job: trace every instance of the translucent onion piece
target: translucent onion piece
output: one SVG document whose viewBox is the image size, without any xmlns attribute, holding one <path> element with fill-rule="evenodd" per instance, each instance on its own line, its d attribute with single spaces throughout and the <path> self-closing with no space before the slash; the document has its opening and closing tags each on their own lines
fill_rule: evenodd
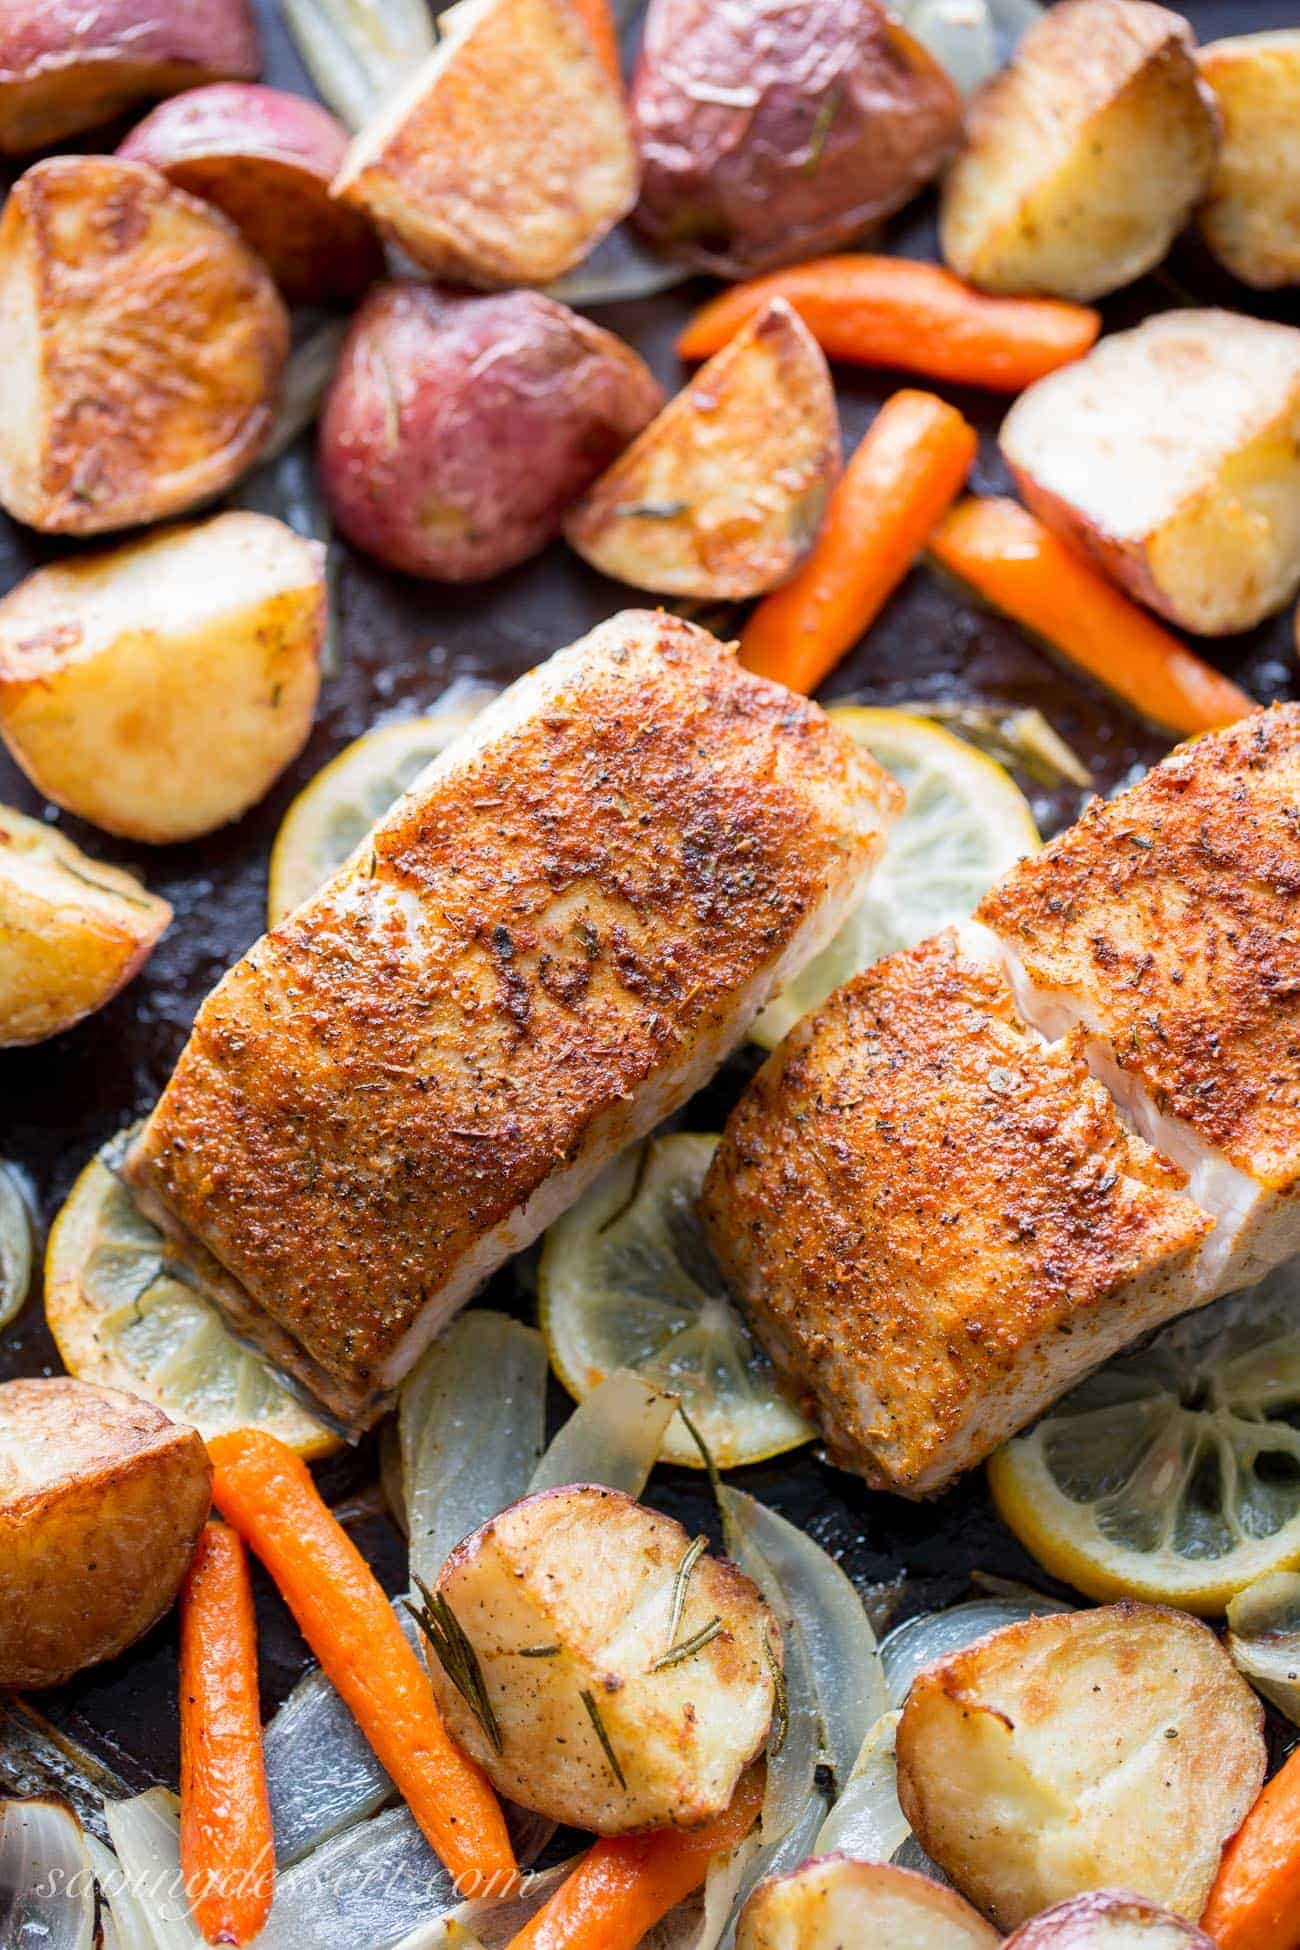
<svg viewBox="0 0 1300 1950">
<path fill-rule="evenodd" d="M 915 1677 L 924 1667 L 994 1631 L 1034 1616 L 1069 1610 L 1070 1606 L 1044 1595 L 1040 1598 L 991 1597 L 974 1600 L 943 1611 L 921 1614 L 896 1628 L 883 1641 L 880 1652 L 890 1707 L 902 1708 Z"/>
<path fill-rule="evenodd" d="M 106 1905 L 116 1933 L 117 1950 L 155 1950 L 155 1942 L 145 1909 L 132 1893 L 117 1857 L 94 1836 L 88 1833 L 85 1838 L 91 1866 L 99 1884 L 101 1899 Z"/>
<path fill-rule="evenodd" d="M 731 1914 L 717 1943 L 716 1950 L 733 1950 L 739 1917 L 749 1897 L 760 1882 L 771 1876 L 782 1874 L 800 1865 L 812 1853 L 815 1839 L 825 1821 L 828 1810 L 828 1798 L 814 1786 L 797 1821 L 780 1839 L 770 1841 L 763 1838 L 765 1829 L 760 1832 L 760 1847 L 746 1864 L 733 1901 Z"/>
<path fill-rule="evenodd" d="M 387 1950 L 422 1923 L 431 1923 L 460 1904 L 451 1881 L 406 1808 L 401 1806 L 353 1827 L 280 1876 L 269 1920 L 257 1941 L 258 1950 L 304 1950 Z"/>
<path fill-rule="evenodd" d="M 568 1876 L 579 1858 L 575 1857 L 544 1872 L 524 1878 L 514 1895 L 497 1899 L 476 1899 L 462 1903 L 443 1917 L 416 1929 L 397 1946 L 397 1950 L 503 1950 Z"/>
<path fill-rule="evenodd" d="M 361 128 L 434 46 L 434 29 L 426 0 L 283 0 L 282 13 L 304 64 L 322 99 L 352 132 Z"/>
<path fill-rule="evenodd" d="M 110 1768 L 43 1717 L 30 1703 L 13 1695 L 0 1702 L 0 1792 L 21 1799 L 55 1797 L 70 1804 L 88 1834 L 107 1835 L 103 1815 L 103 1796 L 127 1797 L 131 1790 Z"/>
<path fill-rule="evenodd" d="M 818 1755 L 833 1771 L 838 1788 L 847 1781 L 869 1728 L 886 1708 L 885 1682 L 874 1634 L 860 1598 L 844 1571 L 802 1530 L 746 1494 L 725 1486 L 719 1493 L 728 1552 L 761 1586 L 786 1634 L 786 1675 L 790 1724 L 786 1745 L 799 1749 L 805 1737 L 799 1723 L 808 1712 L 819 1729 Z M 769 1762 L 769 1800 L 774 1775 L 781 1772 L 786 1747 Z M 764 1824 L 770 1839 L 775 1834 L 771 1809 L 765 1805 Z"/>
<path fill-rule="evenodd" d="M 274 461 L 315 423 L 347 332 L 347 320 L 328 319 L 313 330 L 294 348 L 287 365 L 279 405 L 269 438 L 259 457 L 259 464 L 264 466 Z"/>
<path fill-rule="evenodd" d="M 124 1802 L 104 1801 L 106 1822 L 124 1882 L 147 1925 L 156 1950 L 204 1950 L 203 1940 L 189 1913 L 179 1860 L 179 1805 L 174 1794 L 157 1787 Z"/>
<path fill-rule="evenodd" d="M 1003 58 L 1009 58 L 1021 36 L 1042 17 L 1044 10 L 1041 0 L 988 0 L 988 7 Z"/>
<path fill-rule="evenodd" d="M 680 284 L 692 274 L 688 266 L 667 260 L 649 249 L 630 226 L 624 223 L 608 234 L 581 265 L 548 288 L 547 295 L 574 307 L 590 308 L 610 303 L 633 301 L 653 296 Z"/>
<path fill-rule="evenodd" d="M 0 1942 L 6 1950 L 92 1950 L 95 1918 L 94 1882 L 80 1824 L 71 1810 L 57 1801 L 8 1801 L 0 1803 Z"/>
<path fill-rule="evenodd" d="M 970 94 L 1001 66 L 998 41 L 987 0 L 914 0 L 905 8 L 903 18 L 908 29 L 946 69 L 963 94 Z"/>
<path fill-rule="evenodd" d="M 815 1854 L 823 1855 L 837 1852 L 867 1862 L 889 1863 L 912 1831 L 898 1801 L 895 1738 L 900 1712 L 892 1711 L 881 1716 L 869 1730 L 847 1784 L 815 1839 Z"/>
<path fill-rule="evenodd" d="M 6 1327 L 22 1307 L 30 1289 L 34 1251 L 32 1217 L 16 1169 L 0 1159 L 0 1329 Z"/>
<path fill-rule="evenodd" d="M 1262 1695 L 1272 1702 L 1291 1721 L 1300 1726 L 1300 1572 L 1276 1572 L 1255 1580 L 1231 1600 L 1227 1608 L 1228 1636 L 1225 1644 L 1238 1668 Z"/>
<path fill-rule="evenodd" d="M 376 1812 L 396 1791 L 345 1703 L 322 1672 L 314 1668 L 295 1687 L 265 1729 L 264 1748 L 277 1863 L 282 1869 L 299 1861 L 339 1833 Z M 420 1649 L 420 1631 L 403 1605 L 396 1612 L 412 1645 Z"/>
<path fill-rule="evenodd" d="M 430 1348 L 403 1387 L 399 1409 L 402 1474 L 406 1487 L 412 1576 L 431 1586 L 456 1543 L 524 1494 L 543 1446 L 547 1357 L 540 1333 L 489 1309 L 460 1314 Z"/>
<path fill-rule="evenodd" d="M 574 1483 L 597 1483 L 639 1498 L 657 1459 L 665 1430 L 677 1409 L 677 1398 L 629 1369 L 621 1369 L 608 1376 L 569 1417 L 539 1461 L 529 1486 L 531 1493 Z"/>
</svg>

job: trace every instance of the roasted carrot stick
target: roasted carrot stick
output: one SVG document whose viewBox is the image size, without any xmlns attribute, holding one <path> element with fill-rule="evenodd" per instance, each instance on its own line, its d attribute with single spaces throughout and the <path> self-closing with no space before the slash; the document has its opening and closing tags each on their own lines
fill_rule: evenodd
<svg viewBox="0 0 1300 1950">
<path fill-rule="evenodd" d="M 621 60 L 616 26 L 608 0 L 574 0 L 575 7 L 601 60 L 618 81 L 622 80 Z"/>
<path fill-rule="evenodd" d="M 1265 1788 L 1225 1850 L 1199 1926 L 1221 1950 L 1300 1950 L 1300 1753 L 1297 1749 Z"/>
<path fill-rule="evenodd" d="M 482 1771 L 452 1742 L 443 1725 L 429 1679 L 368 1565 L 322 1500 L 303 1461 L 274 1436 L 253 1429 L 214 1438 L 209 1444 L 215 1504 L 266 1565 L 323 1669 L 352 1712 L 428 1840 L 465 1895 L 504 1895 L 518 1872 L 501 1809 Z"/>
<path fill-rule="evenodd" d="M 758 604 L 741 634 L 740 659 L 750 670 L 804 693 L 810 694 L 870 625 L 924 546 L 933 527 L 961 489 L 977 450 L 977 435 L 957 410 L 927 392 L 904 390 L 888 400 L 853 455 L 829 503 L 822 531 L 814 550 L 793 578 Z"/>
<path fill-rule="evenodd" d="M 508 1950 L 634 1950 L 648 1931 L 679 1902 L 703 1884 L 712 1856 L 735 1847 L 755 1824 L 763 1799 L 762 1768 L 753 1768 L 742 1779 L 727 1811 L 702 1829 L 691 1831 L 666 1830 L 598 1842 L 511 1943 Z"/>
<path fill-rule="evenodd" d="M 1187 736 L 1234 721 L 1256 708 L 1249 696 L 1187 648 L 1016 502 L 999 497 L 961 501 L 938 525 L 928 541 L 931 555 L 995 606 L 1034 632 L 1129 704 L 1141 716 L 1169 732 Z"/>
<path fill-rule="evenodd" d="M 192 1914 L 205 1940 L 211 1945 L 246 1945 L 260 1932 L 271 1907 L 274 1878 L 273 1840 L 262 1747 L 255 1620 L 245 1547 L 241 1538 L 223 1523 L 208 1522 L 201 1533 L 182 1592 L 180 1615 L 180 1850 L 182 1871 Z"/>
<path fill-rule="evenodd" d="M 1043 375 L 1078 358 L 1094 344 L 1101 326 L 1097 311 L 1061 301 L 997 298 L 975 291 L 935 263 L 864 254 L 821 258 L 736 286 L 704 306 L 681 334 L 676 348 L 683 359 L 693 361 L 714 354 L 773 297 L 785 297 L 800 314 L 828 356 L 849 363 L 891 367 L 941 380 L 1016 393 Z"/>
</svg>

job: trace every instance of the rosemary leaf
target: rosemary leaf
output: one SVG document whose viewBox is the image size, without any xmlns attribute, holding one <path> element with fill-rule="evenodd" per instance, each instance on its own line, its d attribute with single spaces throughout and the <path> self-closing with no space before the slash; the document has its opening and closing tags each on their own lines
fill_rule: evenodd
<svg viewBox="0 0 1300 1950">
<path fill-rule="evenodd" d="M 710 1485 L 717 1501 L 722 1485 L 720 1473 L 709 1449 L 700 1431 L 690 1417 L 681 1401 L 679 1399 L 677 1411 L 681 1417 L 700 1455 L 709 1478 Z"/>
<path fill-rule="evenodd" d="M 707 1549 L 708 1539 L 704 1534 L 699 1534 L 689 1545 L 683 1555 L 675 1574 L 667 1634 L 667 1649 L 671 1652 L 677 1640 L 690 1575 L 701 1554 Z M 651 1667 L 652 1671 L 658 1669 L 657 1663 Z"/>
<path fill-rule="evenodd" d="M 782 1662 L 778 1659 L 766 1631 L 763 1637 L 764 1649 L 774 1687 L 774 1705 L 772 1721 L 772 1731 L 769 1741 L 768 1751 L 774 1756 L 780 1752 L 785 1742 L 789 1726 L 788 1693 Z"/>
<path fill-rule="evenodd" d="M 562 1647 L 559 1643 L 532 1647 L 517 1648 L 513 1655 L 524 1658 L 551 1658 L 561 1655 Z"/>
<path fill-rule="evenodd" d="M 688 1638 L 674 1645 L 650 1665 L 649 1672 L 655 1673 L 682 1663 L 703 1649 L 724 1631 L 721 1618 L 716 1616 Z"/>
<path fill-rule="evenodd" d="M 627 1789 L 627 1780 L 613 1748 L 598 1705 L 592 1692 L 584 1688 L 579 1695 L 612 1770 L 621 1788 Z"/>
<path fill-rule="evenodd" d="M 503 1752 L 502 1735 L 475 1650 L 443 1594 L 432 1594 L 422 1581 L 415 1579 L 424 1604 L 418 1608 L 402 1600 L 425 1634 L 449 1679 L 476 1717 L 495 1752 L 499 1755 Z"/>
</svg>

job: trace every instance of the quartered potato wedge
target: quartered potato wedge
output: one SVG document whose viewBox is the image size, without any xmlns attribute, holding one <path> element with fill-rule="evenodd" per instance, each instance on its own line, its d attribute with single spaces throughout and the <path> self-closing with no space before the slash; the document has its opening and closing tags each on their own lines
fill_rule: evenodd
<svg viewBox="0 0 1300 1950">
<path fill-rule="evenodd" d="M 728 1808 L 740 1777 L 767 1740 L 781 1655 L 780 1629 L 754 1585 L 730 1561 L 714 1558 L 675 1521 L 603 1486 L 578 1485 L 537 1493 L 512 1506 L 461 1543 L 442 1568 L 433 1598 L 431 1674 L 449 1730 L 511 1801 L 603 1836 L 654 1828 L 699 1826 Z M 471 1704 L 460 1681 L 468 1670 L 478 1705 Z"/>
<path fill-rule="evenodd" d="M 148 1629 L 174 1600 L 210 1502 L 211 1469 L 201 1437 L 131 1395 L 59 1377 L 12 1380 L 0 1386 L 0 1687 L 25 1689 L 58 1685 L 86 1666 L 116 1655 Z"/>
<path fill-rule="evenodd" d="M 1103 1886 L 1129 1890 L 1194 1921 L 1204 1907 L 1223 1849 L 1260 1792 L 1266 1760 L 1259 1703 L 1210 1629 L 1180 1612 L 1128 1603 L 1099 1609 L 1041 1615 L 1002 1629 L 923 1669 L 911 1687 L 897 1732 L 898 1797 L 921 1845 L 964 1893 L 1004 1929 L 1012 1929 L 1056 1903 Z"/>
<path fill-rule="evenodd" d="M 37 1042 L 60 1032 L 108 1002 L 140 969 L 171 919 L 171 908 L 127 873 L 89 858 L 60 833 L 7 807 L 0 807 L 0 1022 L 0 1047 Z"/>
<path fill-rule="evenodd" d="M 364 213 L 426 269 L 453 281 L 486 287 L 551 283 L 573 268 L 631 208 L 637 195 L 638 165 L 623 90 L 602 61 L 568 0 L 465 0 L 439 17 L 439 44 L 392 103 L 355 140 L 334 183 L 334 194 Z"/>
<path fill-rule="evenodd" d="M 12 188 L 0 220 L 0 359 L 5 375 L 5 414 L 0 429 L 0 504 L 16 518 L 51 533 L 90 534 L 164 518 L 223 490 L 253 461 L 269 433 L 289 344 L 288 318 L 266 270 L 221 214 L 176 188 L 147 166 L 101 156 L 63 156 L 37 163 Z"/>
<path fill-rule="evenodd" d="M 567 540 L 593 567 L 618 580 L 658 593 L 734 601 L 755 596 L 788 579 L 815 540 L 840 464 L 838 408 L 825 358 L 802 322 L 784 300 L 775 300 L 693 377 L 573 509 L 564 527 Z"/>
<path fill-rule="evenodd" d="M 833 1856 L 806 1862 L 793 1872 L 761 1883 L 742 1910 L 736 1934 L 736 1950 L 889 1950 L 996 1950 L 1000 1936 L 960 1895 L 922 1874 L 900 1867 Z"/>
<path fill-rule="evenodd" d="M 235 511 L 98 555 L 82 556 L 38 570 L 0 602 L 0 733 L 17 763 L 49 798 L 116 835 L 159 843 L 194 838 L 238 817 L 261 796 L 301 749 L 310 731 L 317 696 L 326 607 L 323 548 L 266 515 Z"/>
<path fill-rule="evenodd" d="M 1300 329 L 1226 311 L 1185 309 L 1157 315 L 1131 331 L 1109 335 L 1081 360 L 1032 386 L 1010 410 L 1000 435 L 1002 450 L 1023 497 L 1038 516 L 1144 602 L 1184 629 L 1207 635 L 1243 631 L 1286 605 L 1300 585 Z"/>
<path fill-rule="evenodd" d="M 1208 246 L 1233 275 L 1255 288 L 1268 289 L 1300 283 L 1300 47 L 1300 27 L 1222 39 L 1202 49 L 1198 57 L 1201 74 L 1214 93 L 1223 121 L 1223 145 L 1199 216 L 1200 227 Z"/>
<path fill-rule="evenodd" d="M 1088 301 L 1130 283 L 1161 260 L 1207 186 L 1217 150 L 1218 120 L 1212 96 L 1197 72 L 1194 35 L 1180 15 L 1146 0 L 1061 0 L 1026 32 L 1010 65 L 987 82 L 969 109 L 967 146 L 949 171 L 943 194 L 940 239 L 945 263 L 984 290 L 1010 294 L 1036 294 Z"/>
</svg>

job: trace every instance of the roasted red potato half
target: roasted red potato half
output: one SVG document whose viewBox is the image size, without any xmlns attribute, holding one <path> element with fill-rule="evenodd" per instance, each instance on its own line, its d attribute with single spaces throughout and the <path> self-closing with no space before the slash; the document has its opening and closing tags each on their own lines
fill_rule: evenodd
<svg viewBox="0 0 1300 1950">
<path fill-rule="evenodd" d="M 161 104 L 136 127 L 117 151 L 122 158 L 151 165 L 177 186 L 223 211 L 266 264 L 289 303 L 326 304 L 355 298 L 382 271 L 382 255 L 376 234 L 365 217 L 330 197 L 330 187 L 347 151 L 348 135 L 342 124 L 320 104 L 275 88 L 231 83 L 199 88 Z"/>
<path fill-rule="evenodd" d="M 211 1469 L 203 1442 L 194 1430 L 174 1423 L 157 1408 L 121 1391 L 61 1377 L 12 1380 L 0 1386 L 0 1687 L 25 1689 L 58 1685 L 86 1666 L 113 1657 L 147 1631 L 174 1601 L 210 1504 Z"/>
<path fill-rule="evenodd" d="M 1004 1950 L 1215 1950 L 1211 1940 L 1198 1927 L 1145 1899 L 1125 1892 L 1108 1890 L 1087 1893 L 1056 1906 L 1025 1923 L 1004 1945 Z"/>
<path fill-rule="evenodd" d="M 8 0 L 0 10 L 0 154 L 25 154 L 106 122 L 138 102 L 218 79 L 252 79 L 261 66 L 258 39 L 249 0 L 94 0 Z"/>
<path fill-rule="evenodd" d="M 784 0 L 652 0 L 632 95 L 633 120 L 644 173 L 635 222 L 661 248 L 702 268 L 738 278 L 836 250 L 902 206 L 935 176 L 960 143 L 962 102 L 946 72 L 878 0 L 819 0 L 815 6 Z"/>
<path fill-rule="evenodd" d="M 148 166 L 108 157 L 66 157 L 38 162 L 14 185 L 0 219 L 0 362 L 5 374 L 5 412 L 0 427 L 0 504 L 14 517 L 51 533 L 90 534 L 164 518 L 224 490 L 253 462 L 270 432 L 289 344 L 288 316 L 264 267 L 221 214 L 174 187 Z"/>
<path fill-rule="evenodd" d="M 640 357 L 619 339 L 540 293 L 462 296 L 412 282 L 375 289 L 355 319 L 328 392 L 321 425 L 320 454 L 323 482 L 337 525 L 357 546 L 392 566 L 434 580 L 457 582 L 489 577 L 529 557 L 558 534 L 565 510 L 658 411 L 662 391 Z"/>
</svg>

